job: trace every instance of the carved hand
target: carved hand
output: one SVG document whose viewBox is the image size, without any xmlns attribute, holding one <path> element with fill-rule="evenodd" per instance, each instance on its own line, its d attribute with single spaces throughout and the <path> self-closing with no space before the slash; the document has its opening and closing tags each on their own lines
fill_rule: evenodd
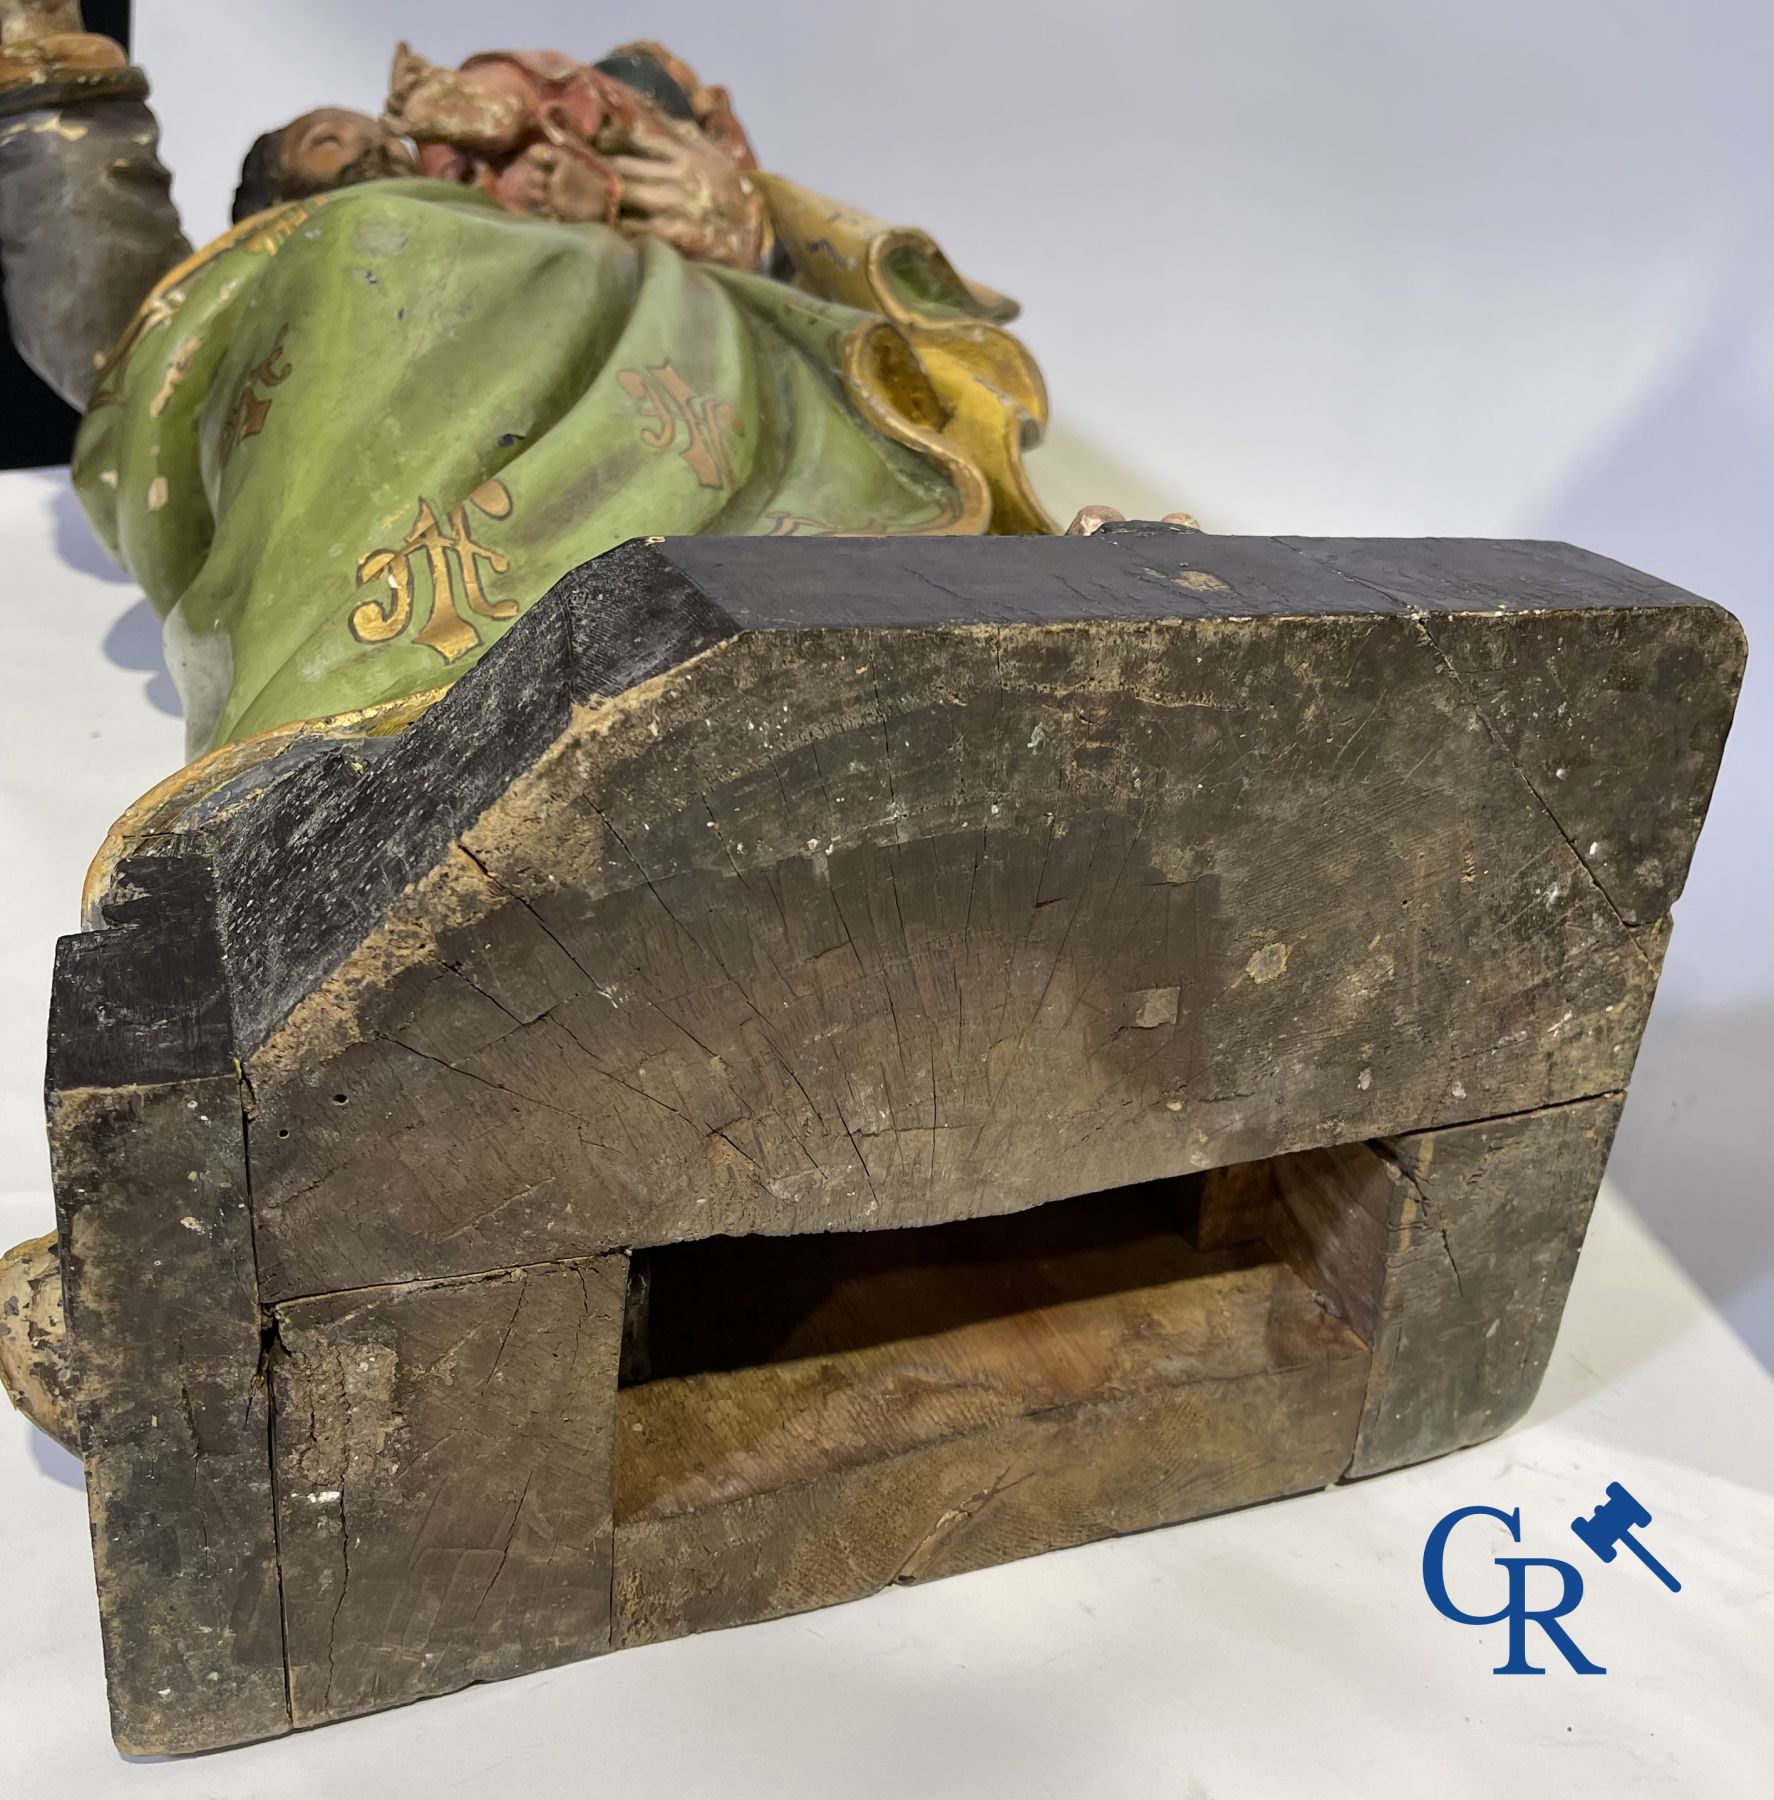
<svg viewBox="0 0 1774 1800">
<path fill-rule="evenodd" d="M 634 120 L 627 133 L 632 153 L 612 155 L 608 160 L 623 182 L 621 228 L 633 235 L 651 235 L 686 254 L 748 271 L 757 267 L 764 240 L 764 205 L 754 185 L 729 157 L 691 125 L 667 119 L 642 116 Z"/>
</svg>

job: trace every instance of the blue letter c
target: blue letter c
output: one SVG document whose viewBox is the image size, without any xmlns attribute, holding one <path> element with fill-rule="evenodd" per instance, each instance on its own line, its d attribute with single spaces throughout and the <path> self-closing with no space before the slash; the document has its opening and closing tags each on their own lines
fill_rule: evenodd
<svg viewBox="0 0 1774 1800">
<path fill-rule="evenodd" d="M 1448 1539 L 1454 1526 L 1467 1517 L 1483 1515 L 1497 1519 L 1508 1527 L 1512 1541 L 1520 1543 L 1520 1508 L 1507 1512 L 1485 1505 L 1473 1505 L 1451 1511 L 1436 1524 L 1425 1543 L 1422 1566 L 1423 1583 L 1428 1597 L 1439 1612 L 1451 1620 L 1473 1626 L 1493 1624 L 1505 1618 L 1511 1611 L 1510 1601 L 1492 1615 L 1474 1615 L 1457 1608 L 1448 1592 L 1445 1577 L 1445 1552 Z"/>
</svg>

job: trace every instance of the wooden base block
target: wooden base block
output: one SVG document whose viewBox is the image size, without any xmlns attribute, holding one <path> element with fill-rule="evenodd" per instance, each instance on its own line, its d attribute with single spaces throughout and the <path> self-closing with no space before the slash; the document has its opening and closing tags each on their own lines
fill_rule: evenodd
<svg viewBox="0 0 1774 1800">
<path fill-rule="evenodd" d="M 114 1732 L 136 1752 L 211 1748 L 675 1633 L 772 1615 L 1384 1470 L 1478 1440 L 1520 1414 L 1545 1367 L 1735 700 L 1743 635 L 1719 608 L 1568 546 L 1234 538 L 1124 525 L 1085 539 L 668 540 L 631 543 L 570 574 L 438 703 L 393 737 L 290 742 L 109 855 L 97 927 L 61 945 L 48 1076 L 70 1395 L 86 1468 Z"/>
</svg>

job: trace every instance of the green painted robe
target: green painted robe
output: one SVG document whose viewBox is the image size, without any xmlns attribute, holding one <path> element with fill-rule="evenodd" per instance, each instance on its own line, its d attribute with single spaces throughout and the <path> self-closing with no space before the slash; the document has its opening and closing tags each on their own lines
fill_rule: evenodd
<svg viewBox="0 0 1774 1800">
<path fill-rule="evenodd" d="M 924 238 L 881 229 L 781 183 L 769 189 L 798 278 L 793 285 L 687 260 L 658 242 L 509 214 L 475 192 L 422 180 L 371 183 L 260 215 L 201 252 L 156 288 L 104 368 L 76 447 L 75 482 L 97 528 L 160 612 L 194 755 L 290 723 L 395 703 L 441 688 L 466 669 L 566 570 L 632 536 L 651 534 L 913 533 L 1042 529 L 1015 458 L 1045 416 L 1034 365 Z"/>
</svg>

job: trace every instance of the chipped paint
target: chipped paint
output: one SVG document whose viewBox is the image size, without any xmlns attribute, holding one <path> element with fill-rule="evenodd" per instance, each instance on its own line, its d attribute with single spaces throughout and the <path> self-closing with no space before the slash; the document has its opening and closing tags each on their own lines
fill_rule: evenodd
<svg viewBox="0 0 1774 1800">
<path fill-rule="evenodd" d="M 1271 943 L 1262 947 L 1251 956 L 1246 965 L 1245 972 L 1254 983 L 1262 984 L 1278 978 L 1286 971 L 1292 947 L 1289 943 Z"/>
</svg>

